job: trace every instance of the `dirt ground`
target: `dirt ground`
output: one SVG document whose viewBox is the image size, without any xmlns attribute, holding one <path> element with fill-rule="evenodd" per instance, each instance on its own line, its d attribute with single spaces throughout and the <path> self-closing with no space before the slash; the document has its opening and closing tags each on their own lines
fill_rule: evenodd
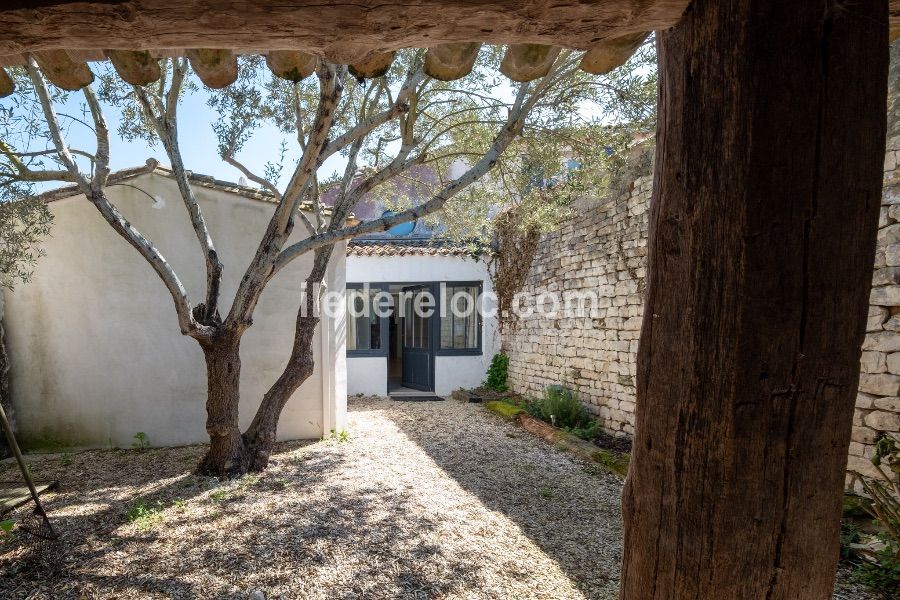
<svg viewBox="0 0 900 600">
<path fill-rule="evenodd" d="M 31 457 L 31 468 L 38 479 L 60 479 L 59 491 L 47 495 L 47 508 L 64 537 L 56 552 L 39 559 L 21 536 L 0 544 L 0 598 L 103 598 L 466 599 L 616 599 L 622 534 L 619 500 L 621 481 L 601 468 L 584 464 L 475 405 L 456 402 L 408 402 L 351 398 L 348 435 L 316 442 L 282 444 L 267 473 L 229 482 L 195 476 L 191 472 L 203 450 L 202 446 L 166 449 L 97 451 Z M 854 586 L 840 587 L 835 598 L 865 598 Z M 8 462 L 0 466 L 0 480 L 15 480 L 18 471 Z"/>
</svg>

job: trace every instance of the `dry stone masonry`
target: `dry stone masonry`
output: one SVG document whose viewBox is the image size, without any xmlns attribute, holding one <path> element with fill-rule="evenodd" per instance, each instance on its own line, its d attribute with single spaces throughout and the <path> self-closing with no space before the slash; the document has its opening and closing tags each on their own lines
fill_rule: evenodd
<svg viewBox="0 0 900 600">
<path fill-rule="evenodd" d="M 645 283 L 649 206 L 652 184 L 649 154 L 639 160 L 638 174 L 625 175 L 606 199 L 586 205 L 558 231 L 542 239 L 523 292 L 535 300 L 543 294 L 589 291 L 599 292 L 598 305 L 583 318 L 551 318 L 536 312 L 523 318 L 504 335 L 503 344 L 510 357 L 509 374 L 513 391 L 539 397 L 548 385 L 564 383 L 576 390 L 590 411 L 599 417 L 608 432 L 630 437 L 634 425 L 636 354 L 642 315 L 642 295 Z M 885 163 L 885 182 L 873 276 L 867 332 L 861 356 L 861 373 L 847 469 L 874 477 L 875 471 L 870 461 L 876 437 L 882 432 L 900 433 L 900 131 L 888 139 Z M 859 487 L 854 475 L 848 474 L 848 485 Z"/>
<path fill-rule="evenodd" d="M 900 135 L 892 135 L 888 140 L 885 161 L 884 186 L 866 336 L 861 357 L 861 371 L 847 469 L 870 476 L 878 476 L 870 461 L 874 449 L 872 444 L 881 432 L 900 432 L 900 163 Z M 858 488 L 856 477 L 848 473 L 848 483 Z"/>
<path fill-rule="evenodd" d="M 538 397 L 548 385 L 564 383 L 577 390 L 586 406 L 601 419 L 606 430 L 621 435 L 632 435 L 634 422 L 636 351 L 640 331 L 648 236 L 648 210 L 652 184 L 650 153 L 646 152 L 636 160 L 640 177 L 626 174 L 606 199 L 579 207 L 578 215 L 566 222 L 560 230 L 545 237 L 541 242 L 523 292 L 536 300 L 544 294 L 560 296 L 581 292 L 599 295 L 597 305 L 581 317 L 563 313 L 556 318 L 536 312 L 522 318 L 505 333 L 503 343 L 510 356 L 509 375 L 514 391 Z"/>
</svg>

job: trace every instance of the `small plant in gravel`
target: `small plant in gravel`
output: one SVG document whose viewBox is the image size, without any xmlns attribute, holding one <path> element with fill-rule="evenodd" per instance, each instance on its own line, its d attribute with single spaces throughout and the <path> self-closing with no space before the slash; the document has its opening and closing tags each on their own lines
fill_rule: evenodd
<svg viewBox="0 0 900 600">
<path fill-rule="evenodd" d="M 141 451 L 142 451 L 149 447 L 149 438 L 145 432 L 139 431 L 133 437 L 135 441 L 131 443 L 133 447 Z"/>
<path fill-rule="evenodd" d="M 332 429 L 329 435 L 323 441 L 332 441 L 340 443 L 345 443 L 349 441 L 349 432 L 345 430 L 337 431 Z"/>
<path fill-rule="evenodd" d="M 552 486 L 544 486 L 539 490 L 539 494 L 541 498 L 548 499 L 552 498 L 553 494 Z"/>
<path fill-rule="evenodd" d="M 210 494 L 210 498 L 215 502 L 222 502 L 226 501 L 229 497 L 229 491 L 224 489 L 217 489 Z"/>
<path fill-rule="evenodd" d="M 506 354 L 498 353 L 493 357 L 489 368 L 487 372 L 487 378 L 484 384 L 485 388 L 498 392 L 504 392 L 508 390 L 508 374 L 509 358 Z"/>
<path fill-rule="evenodd" d="M 161 501 L 158 501 L 154 504 L 148 504 L 143 500 L 139 499 L 127 513 L 127 518 L 128 522 L 135 525 L 141 530 L 148 530 L 152 528 L 163 520 L 163 505 Z"/>
</svg>

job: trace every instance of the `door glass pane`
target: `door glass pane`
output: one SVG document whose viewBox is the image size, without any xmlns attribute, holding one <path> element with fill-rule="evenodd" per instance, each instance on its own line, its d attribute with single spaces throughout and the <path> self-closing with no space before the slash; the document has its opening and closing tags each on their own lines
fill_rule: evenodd
<svg viewBox="0 0 900 600">
<path fill-rule="evenodd" d="M 404 347 L 412 347 L 413 343 L 413 332 L 414 322 L 412 308 L 412 300 L 409 296 L 404 299 L 405 308 L 404 317 Z"/>
<path fill-rule="evenodd" d="M 430 345 L 430 337 L 429 318 L 423 317 L 419 317 L 420 326 L 419 335 L 419 348 L 428 348 Z"/>
</svg>

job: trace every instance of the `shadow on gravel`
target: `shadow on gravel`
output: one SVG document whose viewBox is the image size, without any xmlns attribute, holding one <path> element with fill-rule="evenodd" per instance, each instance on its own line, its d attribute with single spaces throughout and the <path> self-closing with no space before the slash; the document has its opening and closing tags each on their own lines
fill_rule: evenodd
<svg viewBox="0 0 900 600">
<path fill-rule="evenodd" d="M 572 581 L 588 598 L 607 598 L 617 596 L 622 540 L 620 499 L 621 481 L 595 467 L 576 463 L 551 446 L 474 405 L 462 411 L 463 421 L 459 420 L 460 410 L 441 410 L 441 402 L 428 406 L 395 404 L 383 413 L 412 441 L 425 451 L 437 465 L 486 506 L 507 516 L 546 554 L 557 562 Z M 430 425 L 422 426 L 426 418 Z"/>
</svg>

